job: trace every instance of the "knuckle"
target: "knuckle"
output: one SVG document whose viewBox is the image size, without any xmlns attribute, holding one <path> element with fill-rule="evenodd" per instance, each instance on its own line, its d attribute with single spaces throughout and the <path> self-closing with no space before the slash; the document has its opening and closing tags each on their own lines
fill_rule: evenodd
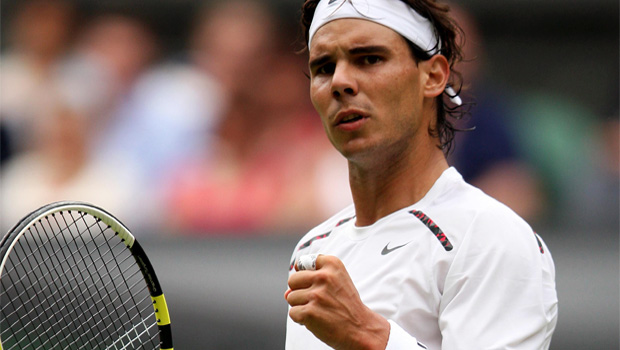
<svg viewBox="0 0 620 350">
<path fill-rule="evenodd" d="M 315 282 L 319 284 L 324 284 L 328 282 L 329 280 L 329 273 L 324 270 L 320 270 L 316 272 L 313 277 Z"/>
<path fill-rule="evenodd" d="M 336 256 L 328 255 L 323 255 L 325 256 L 321 256 L 325 259 L 321 262 L 323 266 L 329 268 L 337 268 L 335 269 L 343 268 L 344 266 L 343 262 L 337 257 Z"/>
<path fill-rule="evenodd" d="M 344 268 L 344 264 L 340 259 L 336 257 L 332 257 L 331 263 L 338 268 Z"/>
<path fill-rule="evenodd" d="M 308 301 L 309 303 L 321 301 L 321 296 L 319 292 L 316 290 L 311 290 L 313 291 L 309 291 L 307 295 Z"/>
<path fill-rule="evenodd" d="M 323 255 L 325 265 L 332 264 L 337 260 L 339 260 L 339 259 L 332 255 Z"/>
<path fill-rule="evenodd" d="M 299 323 L 303 323 L 303 318 L 299 312 L 296 312 L 296 310 L 292 308 L 289 312 L 289 316 L 294 322 Z"/>
<path fill-rule="evenodd" d="M 306 324 L 309 318 L 309 315 L 308 308 L 304 306 L 297 306 L 290 309 L 289 313 L 289 317 L 295 322 L 302 325 Z"/>
</svg>

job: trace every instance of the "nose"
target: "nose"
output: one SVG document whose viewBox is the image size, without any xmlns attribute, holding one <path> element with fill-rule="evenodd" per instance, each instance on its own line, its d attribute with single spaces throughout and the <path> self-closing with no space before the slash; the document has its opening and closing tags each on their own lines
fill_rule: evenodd
<svg viewBox="0 0 620 350">
<path fill-rule="evenodd" d="M 358 94 L 358 85 L 352 67 L 347 64 L 338 64 L 335 68 L 334 72 L 332 76 L 332 95 L 336 98 L 347 95 L 351 95 L 352 96 Z"/>
</svg>

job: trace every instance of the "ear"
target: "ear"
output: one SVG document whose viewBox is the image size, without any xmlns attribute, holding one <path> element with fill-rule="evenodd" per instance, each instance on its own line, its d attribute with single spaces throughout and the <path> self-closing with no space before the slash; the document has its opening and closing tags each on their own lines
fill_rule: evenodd
<svg viewBox="0 0 620 350">
<path fill-rule="evenodd" d="M 426 67 L 425 72 L 426 70 L 425 80 L 423 86 L 424 97 L 433 98 L 442 94 L 447 84 L 450 73 L 450 68 L 447 59 L 442 55 L 434 55 L 432 58 L 424 62 Z"/>
</svg>

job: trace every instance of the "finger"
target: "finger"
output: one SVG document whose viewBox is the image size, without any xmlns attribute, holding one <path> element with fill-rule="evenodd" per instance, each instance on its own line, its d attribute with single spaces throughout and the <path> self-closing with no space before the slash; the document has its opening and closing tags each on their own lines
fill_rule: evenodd
<svg viewBox="0 0 620 350">
<path fill-rule="evenodd" d="M 303 318 L 304 311 L 303 306 L 292 306 L 289 311 L 289 317 L 295 322 L 299 324 L 303 325 L 304 317 Z"/>
<path fill-rule="evenodd" d="M 313 284 L 312 271 L 299 271 L 289 276 L 287 283 L 290 289 L 293 290 L 304 289 L 309 288 Z"/>
<path fill-rule="evenodd" d="M 290 305 L 289 314 L 290 318 L 295 322 L 299 324 L 304 325 L 307 327 L 312 324 L 325 318 L 329 312 L 324 309 L 319 307 L 313 306 L 307 301 L 298 303 L 294 301 Z"/>
<path fill-rule="evenodd" d="M 306 254 L 308 255 L 303 255 L 299 257 L 295 265 L 296 271 L 302 271 L 306 270 L 313 271 L 317 269 L 317 261 L 320 255 L 321 254 Z"/>
<path fill-rule="evenodd" d="M 292 290 L 288 293 L 286 295 L 286 300 L 288 304 L 292 307 L 308 304 L 309 302 L 308 294 L 308 290 L 304 289 L 302 290 Z"/>
<path fill-rule="evenodd" d="M 306 325 L 306 323 L 311 322 L 312 315 L 312 311 L 305 305 L 293 305 L 289 310 L 289 317 L 295 322 L 301 325 Z"/>
</svg>

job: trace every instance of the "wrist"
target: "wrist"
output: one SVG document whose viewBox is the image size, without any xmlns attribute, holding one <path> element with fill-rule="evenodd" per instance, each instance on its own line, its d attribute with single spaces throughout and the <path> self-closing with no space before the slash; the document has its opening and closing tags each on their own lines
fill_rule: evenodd
<svg viewBox="0 0 620 350">
<path fill-rule="evenodd" d="M 354 338 L 357 344 L 353 347 L 354 349 L 375 350 L 385 350 L 387 346 L 389 339 L 391 325 L 385 318 L 369 309 L 370 316 L 365 323 L 358 328 L 359 332 Z"/>
</svg>

